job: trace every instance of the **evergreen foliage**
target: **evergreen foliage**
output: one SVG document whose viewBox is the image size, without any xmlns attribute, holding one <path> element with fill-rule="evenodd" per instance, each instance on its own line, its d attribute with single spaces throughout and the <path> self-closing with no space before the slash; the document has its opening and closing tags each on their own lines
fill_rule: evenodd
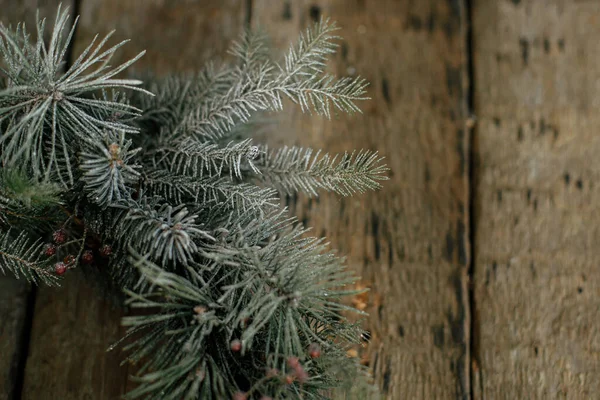
<svg viewBox="0 0 600 400">
<path fill-rule="evenodd" d="M 139 364 L 138 385 L 126 398 L 175 399 L 279 398 L 325 399 L 341 388 L 370 391 L 366 374 L 356 360 L 346 356 L 347 347 L 360 340 L 361 328 L 345 318 L 345 311 L 359 312 L 342 304 L 340 298 L 357 293 L 349 288 L 356 279 L 320 238 L 312 238 L 281 205 L 277 194 L 301 191 L 315 197 L 321 189 L 345 196 L 378 188 L 387 170 L 376 152 L 365 150 L 336 156 L 305 148 L 270 149 L 251 140 L 252 120 L 259 112 L 282 110 L 284 97 L 299 105 L 302 110 L 330 117 L 333 112 L 359 112 L 356 102 L 365 99 L 366 82 L 359 78 L 336 78 L 325 73 L 326 60 L 336 49 L 335 25 L 324 20 L 307 30 L 279 64 L 272 59 L 266 37 L 262 33 L 246 32 L 229 50 L 237 62 L 220 66 L 209 64 L 197 74 L 142 81 L 118 77 L 143 53 L 114 68 L 109 63 L 123 42 L 107 47 L 112 32 L 99 41 L 97 36 L 69 66 L 66 59 L 77 21 L 69 28 L 67 12 L 59 9 L 48 44 L 43 39 L 45 20 L 37 20 L 35 41 L 21 24 L 14 30 L 0 25 L 1 76 L 0 109 L 0 271 L 37 283 L 57 285 L 66 269 L 84 267 L 125 293 L 128 305 L 141 311 L 123 319 L 130 328 L 125 347 L 128 361 Z"/>
</svg>

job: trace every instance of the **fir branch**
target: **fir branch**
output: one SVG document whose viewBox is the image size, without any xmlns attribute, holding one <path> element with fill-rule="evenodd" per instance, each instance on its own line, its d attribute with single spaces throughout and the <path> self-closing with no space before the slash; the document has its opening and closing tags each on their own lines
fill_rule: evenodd
<svg viewBox="0 0 600 400">
<path fill-rule="evenodd" d="M 192 75 L 181 75 L 169 76 L 159 79 L 150 79 L 146 86 L 148 91 L 156 94 L 152 97 L 134 92 L 133 101 L 143 112 L 137 120 L 139 126 L 158 131 L 162 128 L 168 128 L 171 132 L 171 137 L 177 137 L 177 128 L 182 120 L 196 108 L 204 105 L 216 96 L 224 94 L 235 82 L 233 75 L 234 68 L 224 65 L 217 65 L 210 61 L 199 73 Z"/>
<path fill-rule="evenodd" d="M 224 95 L 217 98 L 205 107 L 200 108 L 189 115 L 185 121 L 185 126 L 197 137 L 201 139 L 209 138 L 214 140 L 224 135 L 232 129 L 236 124 L 248 121 L 254 112 L 259 111 L 272 110 L 277 111 L 283 109 L 283 100 L 284 96 L 301 106 L 302 111 L 307 112 L 312 110 L 319 114 L 331 118 L 331 107 L 346 112 L 361 112 L 355 102 L 367 99 L 365 96 L 367 83 L 363 78 L 344 78 L 337 80 L 330 76 L 313 77 L 302 80 L 292 80 L 292 76 L 282 73 L 277 76 L 272 76 L 273 66 L 263 65 L 257 74 L 258 79 L 245 81 L 233 87 Z"/>
<path fill-rule="evenodd" d="M 334 51 L 335 45 L 331 40 L 337 38 L 331 34 L 336 28 L 324 20 L 308 29 L 306 35 L 301 38 L 297 47 L 292 47 L 286 57 L 285 68 L 277 66 L 268 61 L 257 63 L 253 74 L 246 74 L 226 93 L 215 98 L 212 102 L 197 108 L 186 117 L 183 124 L 199 138 L 215 140 L 230 131 L 236 124 L 246 122 L 254 112 L 262 110 L 281 110 L 283 97 L 287 97 L 300 106 L 305 113 L 311 110 L 331 118 L 331 106 L 341 111 L 350 112 L 360 111 L 354 102 L 366 99 L 365 95 L 366 81 L 360 78 L 345 78 L 337 80 L 330 76 L 318 76 L 324 67 L 326 56 Z"/>
<path fill-rule="evenodd" d="M 11 272 L 17 278 L 23 278 L 32 283 L 38 284 L 42 283 L 51 286 L 57 286 L 59 280 L 49 267 L 49 261 L 43 257 L 43 244 L 40 240 L 32 241 L 24 231 L 15 236 L 11 230 L 7 231 L 0 231 L 0 272 L 4 273 Z"/>
<path fill-rule="evenodd" d="M 155 158 L 157 159 L 156 163 L 164 165 L 172 172 L 195 178 L 219 176 L 223 174 L 225 169 L 227 169 L 231 178 L 233 174 L 240 179 L 242 177 L 241 168 L 243 163 L 253 168 L 252 160 L 257 157 L 260 149 L 252 144 L 252 139 L 247 139 L 240 142 L 229 142 L 226 146 L 222 147 L 217 144 L 208 142 L 200 142 L 194 139 L 188 138 L 177 144 L 176 147 L 162 147 L 156 153 Z"/>
<path fill-rule="evenodd" d="M 163 170 L 147 168 L 143 178 L 143 187 L 151 194 L 160 196 L 175 204 L 201 204 L 205 207 L 209 207 L 215 215 L 218 211 L 231 211 L 237 214 L 247 213 L 251 210 L 266 211 L 278 207 L 279 203 L 276 191 L 270 188 L 261 188 L 251 184 L 233 182 L 227 177 L 210 177 L 196 178 L 178 174 Z"/>
<path fill-rule="evenodd" d="M 228 53 L 236 57 L 239 63 L 239 75 L 250 74 L 257 70 L 257 67 L 266 62 L 269 62 L 271 53 L 268 43 L 268 38 L 264 32 L 260 31 L 245 30 L 240 36 L 239 40 L 233 42 L 228 51 Z"/>
<path fill-rule="evenodd" d="M 260 156 L 255 162 L 255 167 L 262 173 L 256 177 L 290 194 L 297 191 L 302 191 L 310 195 L 317 196 L 317 190 L 322 189 L 345 196 L 381 188 L 379 181 L 389 179 L 384 174 L 389 170 L 382 162 L 383 158 L 379 157 L 376 152 L 362 150 L 362 151 L 331 156 L 308 148 L 288 147 L 270 151 L 265 147 Z"/>
<path fill-rule="evenodd" d="M 291 46 L 285 58 L 284 68 L 287 76 L 295 76 L 299 75 L 308 76 L 319 75 L 324 71 L 328 57 L 336 52 L 338 46 L 335 41 L 342 38 L 332 34 L 339 29 L 336 24 L 322 18 L 318 23 L 315 23 L 311 29 L 307 29 L 305 33 L 300 35 L 295 46 Z"/>
</svg>

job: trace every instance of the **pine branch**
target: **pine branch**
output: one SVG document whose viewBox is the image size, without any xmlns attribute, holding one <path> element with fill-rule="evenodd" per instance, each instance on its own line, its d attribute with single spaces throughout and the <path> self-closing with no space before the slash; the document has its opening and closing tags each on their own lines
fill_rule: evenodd
<svg viewBox="0 0 600 400">
<path fill-rule="evenodd" d="M 11 169 L 5 169 L 0 172 L 0 225 L 10 226 L 18 221 L 23 227 L 33 232 L 42 230 L 59 220 L 58 207 L 64 203 L 60 197 L 61 191 L 57 185 L 50 183 L 41 183 L 29 178 L 25 174 L 20 171 Z"/>
<path fill-rule="evenodd" d="M 146 203 L 135 203 L 131 201 L 118 206 L 128 210 L 127 214 L 120 222 L 116 230 L 119 241 L 124 248 L 131 246 L 144 254 L 148 254 L 165 268 L 175 264 L 188 265 L 193 259 L 195 254 L 198 250 L 198 246 L 195 240 L 214 240 L 210 233 L 202 229 L 201 225 L 196 222 L 197 216 L 192 214 L 183 206 L 173 207 L 169 205 L 154 206 Z"/>
<path fill-rule="evenodd" d="M 43 244 L 40 240 L 34 241 L 28 238 L 25 232 L 15 235 L 10 231 L 0 231 L 0 272 L 4 273 L 9 272 L 13 274 L 17 278 L 23 278 L 32 283 L 38 284 L 42 283 L 51 286 L 57 286 L 59 279 L 50 268 L 48 260 L 44 259 L 43 252 Z"/>
<path fill-rule="evenodd" d="M 211 282 L 218 276 L 222 276 L 221 270 L 210 270 L 210 275 L 195 282 L 166 271 L 131 249 L 132 264 L 136 265 L 152 290 L 146 293 L 128 292 L 130 307 L 161 311 L 127 319 L 126 324 L 132 327 L 131 332 L 146 332 L 148 336 L 134 345 L 134 360 L 148 359 L 146 363 L 160 363 L 157 356 L 153 357 L 154 349 L 166 347 L 164 336 L 177 336 L 171 342 L 183 344 L 184 351 L 177 354 L 189 361 L 170 364 L 170 374 L 164 370 L 142 377 L 137 394 L 171 393 L 173 388 L 190 384 L 179 380 L 188 376 L 193 379 L 206 357 L 215 357 L 214 352 L 206 349 L 228 349 L 233 340 L 239 338 L 241 345 L 239 362 L 245 359 L 264 368 L 290 369 L 285 362 L 292 356 L 304 353 L 308 345 L 315 341 L 335 354 L 334 344 L 329 335 L 333 332 L 346 339 L 357 340 L 358 334 L 356 327 L 344 333 L 344 320 L 337 312 L 343 308 L 332 299 L 352 292 L 339 290 L 345 285 L 354 281 L 353 277 L 344 271 L 338 259 L 326 252 L 321 240 L 301 238 L 305 231 L 296 229 L 283 234 L 263 247 L 240 247 L 236 257 L 239 262 L 232 270 L 232 263 L 218 286 Z M 335 378 L 321 373 L 319 366 L 307 361 L 304 365 L 308 378 L 299 386 L 291 386 L 275 379 L 266 381 L 248 371 L 247 379 L 257 384 L 249 390 L 271 395 L 300 388 L 306 391 L 308 398 L 323 398 L 318 391 L 336 384 Z M 207 399 L 232 394 L 211 386 Z M 223 371 L 218 371 L 228 387 L 237 387 L 234 379 Z M 271 360 L 260 359 L 261 354 L 277 355 Z M 223 356 L 229 359 L 237 356 L 227 351 Z M 159 384 L 149 376 L 162 379 Z"/>
<path fill-rule="evenodd" d="M 339 298 L 358 293 L 348 288 L 356 279 L 327 246 L 324 239 L 311 238 L 279 204 L 276 188 L 288 192 L 303 190 L 314 196 L 321 188 L 343 195 L 378 188 L 387 170 L 375 152 L 365 151 L 335 156 L 300 148 L 285 148 L 273 151 L 255 145 L 249 137 L 257 132 L 256 116 L 262 111 L 280 110 L 286 97 L 306 111 L 329 116 L 336 111 L 359 112 L 356 102 L 365 98 L 366 82 L 359 78 L 335 78 L 325 73 L 327 59 L 336 49 L 335 25 L 323 20 L 309 29 L 287 53 L 281 66 L 271 60 L 266 36 L 248 31 L 230 48 L 236 62 L 216 67 L 210 64 L 198 74 L 154 80 L 144 87 L 158 93 L 155 98 L 139 87 L 140 81 L 116 78 L 142 54 L 114 68 L 108 64 L 123 43 L 107 46 L 112 33 L 100 40 L 96 37 L 67 71 L 63 71 L 66 52 L 75 30 L 66 13 L 59 10 L 48 45 L 42 40 L 46 21 L 38 19 L 33 43 L 22 25 L 13 31 L 0 25 L 0 55 L 5 66 L 0 75 L 0 181 L 0 269 L 33 281 L 54 283 L 65 266 L 51 273 L 51 258 L 67 251 L 70 267 L 80 266 L 94 272 L 91 278 L 125 290 L 129 305 L 144 312 L 124 319 L 133 342 L 127 346 L 130 361 L 140 363 L 138 386 L 126 397 L 158 399 L 224 399 L 243 394 L 247 398 L 326 399 L 340 385 L 363 379 L 363 369 L 345 355 L 349 344 L 358 342 L 361 329 L 344 317 L 346 311 L 357 311 L 341 303 Z M 51 236 L 55 244 L 45 247 L 30 238 Z"/>
<path fill-rule="evenodd" d="M 290 194 L 297 191 L 302 191 L 310 195 L 317 196 L 317 191 L 323 189 L 345 196 L 381 188 L 379 181 L 389 179 L 384 174 L 389 170 L 382 162 L 383 158 L 379 157 L 377 152 L 367 151 L 354 152 L 331 156 L 308 148 L 288 147 L 270 151 L 265 147 L 260 156 L 255 162 L 255 167 L 262 173 L 256 177 Z"/>
<path fill-rule="evenodd" d="M 140 175 L 138 171 L 139 166 L 132 163 L 135 155 L 140 149 L 130 149 L 131 140 L 125 140 L 124 131 L 117 134 L 106 134 L 103 140 L 88 145 L 85 150 L 81 152 L 79 165 L 83 174 L 82 179 L 85 183 L 84 187 L 92 201 L 103 207 L 130 197 L 130 191 L 129 187 L 135 183 Z"/>
<path fill-rule="evenodd" d="M 119 102 L 103 99 L 87 99 L 84 95 L 99 90 L 128 89 L 144 91 L 136 87 L 141 81 L 113 78 L 141 57 L 143 53 L 112 69 L 109 64 L 115 53 L 126 41 L 106 49 L 105 45 L 113 33 L 108 34 L 96 45 L 97 36 L 64 74 L 60 72 L 65 60 L 67 49 L 72 39 L 77 21 L 72 25 L 66 38 L 62 35 L 68 24 L 69 14 L 59 9 L 48 47 L 44 42 L 45 20 L 37 20 L 37 38 L 35 44 L 30 44 L 24 26 L 18 26 L 15 32 L 0 24 L 0 53 L 7 67 L 1 70 L 10 85 L 0 93 L 0 124 L 7 123 L 8 127 L 0 138 L 2 164 L 30 167 L 36 177 L 44 176 L 47 181 L 55 170 L 64 186 L 74 185 L 71 157 L 66 145 L 75 146 L 82 143 L 92 143 L 101 138 L 105 129 L 135 132 L 135 128 L 123 123 L 95 118 L 99 114 L 116 114 L 137 115 L 139 110 Z M 59 157 L 64 157 L 64 162 L 59 162 Z"/>
<path fill-rule="evenodd" d="M 60 196 L 61 190 L 56 184 L 50 183 L 40 183 L 28 178 L 25 174 L 20 171 L 13 169 L 5 169 L 0 172 L 0 196 L 4 196 L 6 203 L 18 204 L 24 207 L 29 208 L 43 209 L 49 207 L 58 205 L 62 203 Z"/>
</svg>

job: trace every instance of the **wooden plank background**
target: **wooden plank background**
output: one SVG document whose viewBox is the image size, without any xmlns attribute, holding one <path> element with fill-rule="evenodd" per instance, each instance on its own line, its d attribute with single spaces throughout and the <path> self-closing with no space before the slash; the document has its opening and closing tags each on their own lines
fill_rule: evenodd
<svg viewBox="0 0 600 400">
<path fill-rule="evenodd" d="M 600 396 L 600 276 L 598 244 L 600 240 L 599 190 L 600 164 L 596 155 L 600 152 L 600 120 L 597 113 L 600 102 L 600 1 L 493 1 L 475 0 L 473 11 L 474 37 L 475 109 L 478 117 L 477 134 L 477 226 L 475 268 L 475 297 L 480 374 L 478 386 L 483 398 L 591 399 Z"/>
<path fill-rule="evenodd" d="M 117 29 L 116 39 L 133 39 L 120 54 L 122 60 L 146 48 L 148 54 L 135 66 L 136 72 L 164 73 L 196 70 L 208 59 L 223 55 L 228 43 L 247 27 L 261 27 L 271 35 L 275 49 L 285 49 L 308 24 L 324 15 L 338 22 L 343 42 L 329 69 L 340 75 L 360 74 L 372 83 L 361 115 L 330 120 L 302 115 L 297 108 L 287 107 L 274 130 L 263 136 L 269 143 L 314 146 L 335 152 L 358 148 L 376 149 L 386 156 L 393 173 L 382 191 L 352 198 L 325 196 L 310 200 L 302 196 L 286 199 L 293 212 L 332 242 L 371 288 L 366 325 L 373 337 L 363 353 L 384 396 L 391 399 L 589 399 L 600 394 L 600 277 L 595 250 L 600 216 L 593 200 L 599 189 L 600 165 L 595 156 L 600 147 L 596 106 L 600 101 L 600 2 L 560 0 L 172 0 L 66 0 L 81 16 L 73 51 L 76 56 L 95 34 Z M 26 286 L 5 278 L 0 283 L 0 399 L 116 399 L 127 390 L 128 368 L 119 366 L 120 354 L 104 350 L 123 333 L 118 323 L 123 312 L 98 299 L 77 274 L 70 274 L 62 290 L 39 289 L 34 293 Z M 41 6 L 42 14 L 52 16 L 58 1 L 0 0 L 0 21 L 32 21 L 36 6 Z"/>
</svg>

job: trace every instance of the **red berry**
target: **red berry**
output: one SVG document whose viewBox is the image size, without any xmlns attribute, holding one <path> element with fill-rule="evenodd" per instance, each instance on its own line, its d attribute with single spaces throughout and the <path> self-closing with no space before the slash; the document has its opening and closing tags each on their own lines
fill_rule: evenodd
<svg viewBox="0 0 600 400">
<path fill-rule="evenodd" d="M 321 349 L 319 345 L 316 343 L 311 343 L 308 348 L 309 356 L 314 359 L 320 357 L 321 353 Z"/>
<path fill-rule="evenodd" d="M 308 379 L 309 378 L 308 373 L 304 370 L 302 366 L 297 366 L 299 367 L 295 369 L 294 374 L 294 375 L 299 382 L 301 383 L 305 383 Z"/>
<path fill-rule="evenodd" d="M 66 233 L 64 232 L 65 231 L 61 229 L 54 232 L 53 233 L 53 239 L 56 244 L 61 244 L 65 242 L 66 240 Z"/>
<path fill-rule="evenodd" d="M 71 265 L 75 263 L 75 256 L 71 255 L 67 255 L 63 260 L 64 264 L 69 265 Z"/>
<path fill-rule="evenodd" d="M 59 262 L 55 264 L 55 271 L 57 275 L 64 275 L 67 269 L 66 265 L 62 262 Z"/>
<path fill-rule="evenodd" d="M 294 381 L 294 377 L 291 375 L 286 375 L 285 380 L 286 384 L 291 385 Z"/>
<path fill-rule="evenodd" d="M 44 251 L 45 255 L 49 257 L 54 256 L 56 253 L 56 247 L 52 244 L 47 244 Z"/>
<path fill-rule="evenodd" d="M 84 251 L 81 257 L 82 262 L 85 264 L 90 264 L 92 263 L 94 259 L 93 254 L 91 250 L 88 250 Z"/>
<path fill-rule="evenodd" d="M 287 362 L 288 366 L 294 369 L 298 368 L 299 364 L 300 366 L 299 359 L 296 357 L 289 357 L 287 360 Z"/>
<path fill-rule="evenodd" d="M 102 257 L 109 257 L 111 254 L 112 256 L 112 247 L 109 245 L 104 245 L 100 248 L 99 252 Z"/>
<path fill-rule="evenodd" d="M 198 368 L 195 373 L 195 376 L 201 381 L 203 381 L 206 375 L 205 371 L 201 368 Z"/>
<path fill-rule="evenodd" d="M 235 392 L 232 399 L 235 400 L 247 400 L 247 396 L 246 393 L 240 392 Z"/>
<path fill-rule="evenodd" d="M 242 347 L 242 342 L 239 340 L 236 339 L 231 342 L 230 347 L 232 351 L 237 352 L 241 351 Z"/>
<path fill-rule="evenodd" d="M 279 370 L 276 368 L 270 368 L 272 369 L 268 369 L 266 373 L 266 376 L 270 378 L 273 377 L 275 377 L 279 375 Z"/>
</svg>

